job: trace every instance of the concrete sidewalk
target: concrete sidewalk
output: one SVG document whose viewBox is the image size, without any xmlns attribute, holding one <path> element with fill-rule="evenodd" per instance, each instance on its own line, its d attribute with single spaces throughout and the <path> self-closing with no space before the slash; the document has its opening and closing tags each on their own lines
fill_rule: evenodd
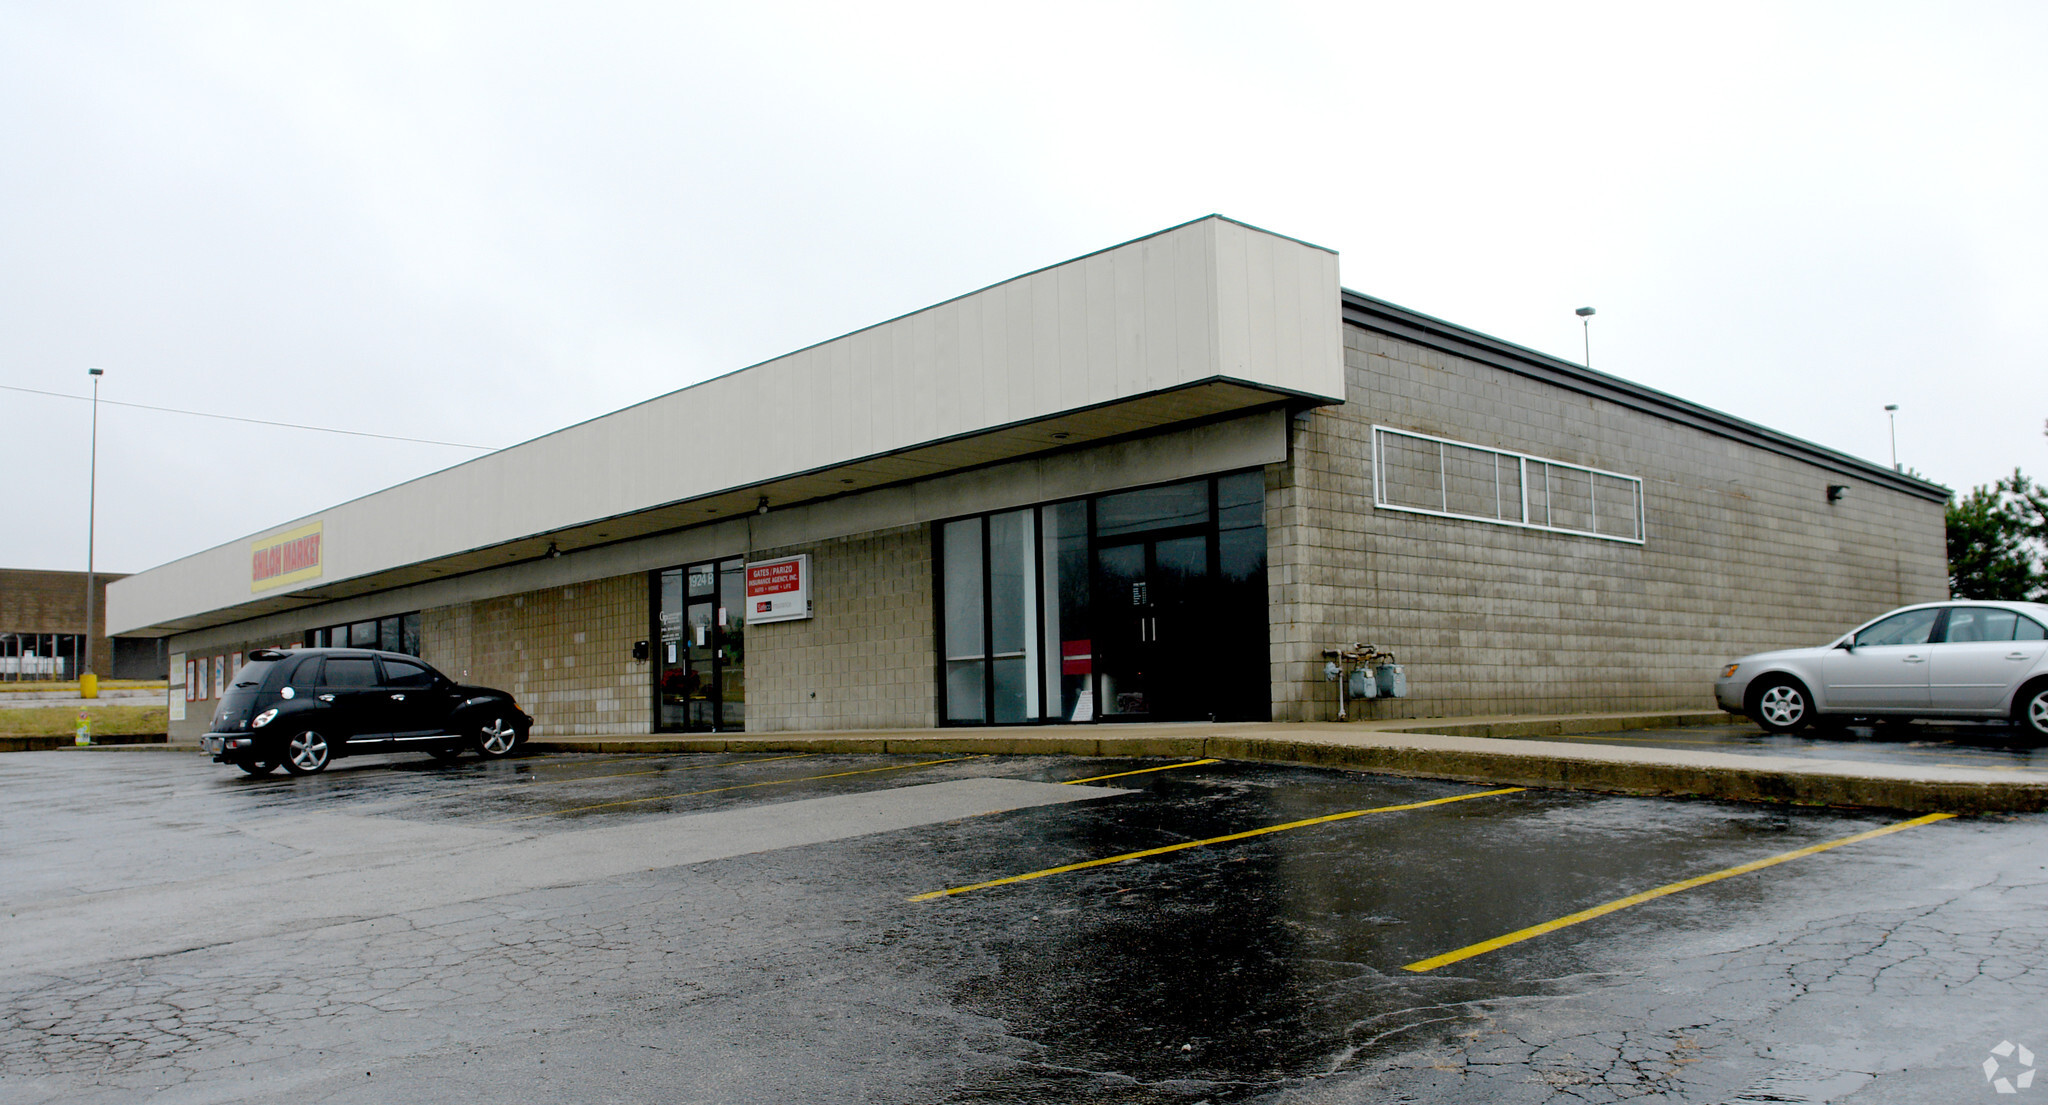
<svg viewBox="0 0 2048 1105">
<path fill-rule="evenodd" d="M 533 738 L 528 747 L 535 752 L 637 753 L 772 752 L 955 754 L 1059 754 L 1114 757 L 1155 756 L 1202 757 L 1310 765 L 1489 784 L 1581 789 L 1611 793 L 1959 813 L 2048 811 L 2048 774 L 1920 764 L 1899 764 L 1640 747 L 1593 746 L 1532 738 L 1726 723 L 1728 714 L 1712 712 L 1477 717 L 1304 723 L 1098 725 L 966 730 L 958 729 Z M 181 742 L 138 747 L 196 750 L 196 743 Z"/>
</svg>

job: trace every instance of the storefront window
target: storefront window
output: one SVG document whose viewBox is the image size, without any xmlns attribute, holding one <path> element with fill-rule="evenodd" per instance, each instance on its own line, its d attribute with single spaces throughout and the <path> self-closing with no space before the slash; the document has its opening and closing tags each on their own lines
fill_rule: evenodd
<svg viewBox="0 0 2048 1105">
<path fill-rule="evenodd" d="M 306 631 L 302 643 L 308 647 L 326 647 L 375 649 L 417 656 L 422 655 L 422 614 L 417 611 L 354 623 L 322 627 Z"/>
<path fill-rule="evenodd" d="M 983 541 L 984 519 L 974 518 L 945 524 L 941 531 L 944 579 L 944 630 L 947 721 L 980 722 L 987 720 L 985 684 L 987 665 Z"/>
<path fill-rule="evenodd" d="M 943 720 L 950 725 L 1108 719 L 1264 718 L 1269 713 L 1263 472 L 1253 471 L 945 522 L 938 527 L 943 670 Z"/>
<path fill-rule="evenodd" d="M 994 515 L 988 519 L 989 532 L 990 654 L 991 659 L 993 720 L 999 723 L 1018 723 L 1039 716 L 1037 657 L 1038 643 L 1032 628 L 1035 622 L 1036 594 L 1034 511 L 1026 510 Z"/>
<path fill-rule="evenodd" d="M 1045 574 L 1043 654 L 1044 684 L 1054 703 L 1049 715 L 1058 720 L 1075 720 L 1083 691 L 1089 686 L 1092 672 L 1092 646 L 1088 615 L 1090 584 L 1087 516 L 1088 503 L 1078 500 L 1046 506 L 1039 511 L 1045 525 L 1041 556 Z"/>
</svg>

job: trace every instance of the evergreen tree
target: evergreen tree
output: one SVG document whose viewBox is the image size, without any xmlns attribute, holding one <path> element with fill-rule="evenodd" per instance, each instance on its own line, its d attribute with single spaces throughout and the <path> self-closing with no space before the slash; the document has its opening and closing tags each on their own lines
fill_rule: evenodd
<svg viewBox="0 0 2048 1105">
<path fill-rule="evenodd" d="M 2048 547 L 2048 488 L 2038 486 L 2016 469 L 2013 475 L 1988 486 L 1978 486 L 1959 501 L 1952 499 L 1947 508 L 1947 541 L 1951 591 L 1955 598 L 2013 600 L 2048 600 L 2048 558 L 2044 558 L 2044 547 Z"/>
</svg>

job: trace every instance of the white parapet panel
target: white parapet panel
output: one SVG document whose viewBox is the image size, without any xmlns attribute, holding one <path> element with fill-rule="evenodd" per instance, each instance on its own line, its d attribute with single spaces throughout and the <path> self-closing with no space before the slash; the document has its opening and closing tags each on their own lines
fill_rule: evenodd
<svg viewBox="0 0 2048 1105">
<path fill-rule="evenodd" d="M 601 519 L 621 518 L 875 458 L 903 457 L 920 448 L 1053 419 L 1067 412 L 1099 411 L 1221 381 L 1242 385 L 1229 395 L 1332 402 L 1343 400 L 1341 290 L 1334 252 L 1213 216 L 998 284 L 859 331 L 694 385 L 120 580 L 108 589 L 108 622 L 111 632 L 190 627 L 242 607 L 250 614 L 279 609 L 285 596 L 317 597 L 337 583 L 489 549 Z M 1012 434 L 993 455 L 1023 455 Z"/>
</svg>

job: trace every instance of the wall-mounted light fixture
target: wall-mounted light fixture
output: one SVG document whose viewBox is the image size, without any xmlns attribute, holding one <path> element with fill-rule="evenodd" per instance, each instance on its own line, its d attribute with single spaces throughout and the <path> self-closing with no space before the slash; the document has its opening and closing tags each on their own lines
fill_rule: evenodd
<svg viewBox="0 0 2048 1105">
<path fill-rule="evenodd" d="M 1833 503 L 1839 501 L 1843 496 L 1847 489 L 1847 485 L 1835 484 L 1829 484 L 1826 488 L 1826 498 L 1829 503 Z"/>
<path fill-rule="evenodd" d="M 757 506 L 757 513 L 764 515 L 769 511 L 769 498 L 764 495 L 759 498 Z"/>
<path fill-rule="evenodd" d="M 559 558 L 562 554 L 556 543 L 551 541 L 548 546 L 545 552 L 545 556 L 550 559 L 554 559 Z"/>
</svg>

